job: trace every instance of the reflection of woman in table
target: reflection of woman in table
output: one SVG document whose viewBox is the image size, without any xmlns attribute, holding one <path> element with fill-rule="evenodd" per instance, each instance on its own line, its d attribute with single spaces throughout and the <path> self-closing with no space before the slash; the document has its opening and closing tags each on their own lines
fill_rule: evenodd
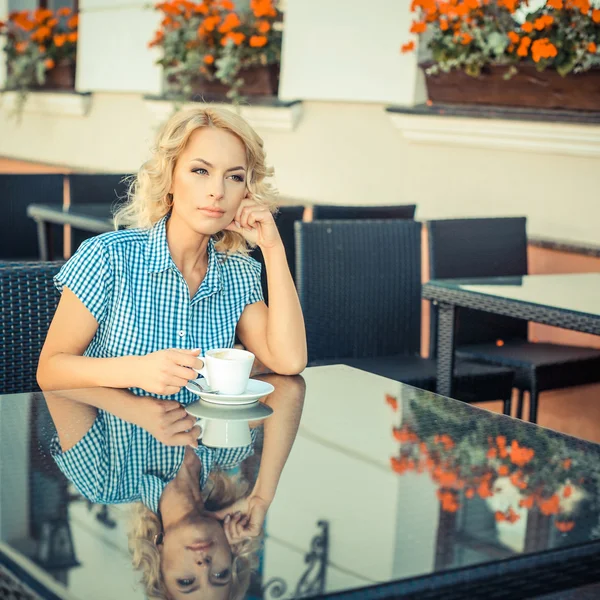
<svg viewBox="0 0 600 600">
<path fill-rule="evenodd" d="M 230 470 L 252 454 L 253 447 L 222 449 L 209 448 L 200 443 L 197 448 L 165 446 L 142 429 L 102 410 L 98 411 L 94 424 L 81 440 L 71 447 L 64 442 L 75 427 L 69 416 L 69 409 L 83 402 L 88 406 L 106 401 L 116 401 L 127 391 L 108 389 L 77 390 L 44 393 L 57 429 L 57 436 L 52 446 L 52 453 L 59 467 L 85 497 L 94 502 L 107 504 L 141 502 L 134 510 L 129 538 L 134 566 L 142 571 L 146 592 L 150 598 L 207 597 L 207 589 L 213 590 L 215 597 L 235 597 L 247 587 L 251 570 L 255 564 L 265 515 L 274 497 L 281 472 L 291 449 L 297 430 L 304 398 L 304 380 L 300 377 L 265 375 L 260 378 L 273 384 L 276 390 L 264 400 L 275 412 L 264 424 L 264 440 L 258 476 L 252 486 Z M 256 438 L 255 423 L 251 423 L 252 441 Z"/>
</svg>

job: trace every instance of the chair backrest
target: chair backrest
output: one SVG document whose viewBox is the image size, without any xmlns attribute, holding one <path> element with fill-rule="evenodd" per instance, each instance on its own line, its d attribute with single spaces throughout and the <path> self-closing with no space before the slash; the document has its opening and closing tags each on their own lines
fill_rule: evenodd
<svg viewBox="0 0 600 600">
<path fill-rule="evenodd" d="M 27 206 L 32 203 L 45 204 L 63 204 L 64 174 L 0 174 L 0 204 L 2 208 L 2 217 L 0 221 L 0 259 L 37 259 L 39 255 L 38 241 L 36 224 L 27 214 Z M 62 236 L 56 236 L 53 245 L 62 252 Z"/>
<path fill-rule="evenodd" d="M 53 278 L 64 262 L 30 262 L 28 263 L 0 263 L 0 394 L 19 393 L 39 390 L 36 380 L 36 373 L 39 356 L 51 321 L 61 296 L 53 284 Z"/>
<path fill-rule="evenodd" d="M 483 218 L 434 220 L 427 223 L 428 232 L 430 279 L 438 279 L 508 276 L 521 276 L 527 274 L 527 238 L 525 217 L 510 217 L 506 218 Z M 513 339 L 527 339 L 527 321 L 462 308 L 457 311 L 457 318 L 455 334 L 457 345 Z M 431 315 L 430 340 L 433 357 L 437 346 L 437 309 L 432 305 Z"/>
<path fill-rule="evenodd" d="M 129 184 L 125 179 L 131 174 L 93 173 L 74 173 L 69 176 L 70 186 L 70 196 L 71 204 L 106 204 L 108 215 L 111 209 L 126 198 Z M 71 249 L 74 253 L 83 241 L 98 234 L 93 232 L 77 230 L 71 230 Z"/>
<path fill-rule="evenodd" d="M 408 220 L 331 220 L 331 221 L 296 222 L 297 285 L 306 325 L 309 362 L 325 359 L 373 357 L 395 355 L 417 355 L 420 347 L 421 283 L 421 224 Z"/>
<path fill-rule="evenodd" d="M 416 205 L 367 206 L 313 205 L 313 220 L 356 219 L 414 219 L 416 209 Z"/>
<path fill-rule="evenodd" d="M 302 220 L 305 208 L 304 206 L 281 206 L 275 217 L 275 221 L 279 231 L 284 247 L 288 264 L 294 281 L 296 280 L 295 266 L 296 264 L 296 255 L 294 231 L 294 222 Z M 268 294 L 266 272 L 263 255 L 258 247 L 251 252 L 251 256 L 260 262 L 262 266 L 262 279 L 263 295 L 268 303 Z"/>
</svg>

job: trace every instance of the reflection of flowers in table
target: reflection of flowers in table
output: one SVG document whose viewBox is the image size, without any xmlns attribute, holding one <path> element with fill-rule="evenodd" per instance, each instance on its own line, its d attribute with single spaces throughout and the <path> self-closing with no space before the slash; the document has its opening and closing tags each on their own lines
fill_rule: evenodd
<svg viewBox="0 0 600 600">
<path fill-rule="evenodd" d="M 409 472 L 428 473 L 438 487 L 437 494 L 442 511 L 457 512 L 463 503 L 477 497 L 488 501 L 504 489 L 510 488 L 515 492 L 511 501 L 500 510 L 495 510 L 496 521 L 510 524 L 519 521 L 524 511 L 539 511 L 543 516 L 554 517 L 555 527 L 562 532 L 569 532 L 575 525 L 572 515 L 578 502 L 589 495 L 583 473 L 595 472 L 593 459 L 577 448 L 569 448 L 561 437 L 545 429 L 491 414 L 474 415 L 472 411 L 463 413 L 463 407 L 454 405 L 451 412 L 440 402 L 409 402 L 408 416 L 392 433 L 399 445 L 398 455 L 391 457 L 391 468 L 400 475 Z M 396 411 L 399 401 L 389 395 L 385 401 Z"/>
</svg>

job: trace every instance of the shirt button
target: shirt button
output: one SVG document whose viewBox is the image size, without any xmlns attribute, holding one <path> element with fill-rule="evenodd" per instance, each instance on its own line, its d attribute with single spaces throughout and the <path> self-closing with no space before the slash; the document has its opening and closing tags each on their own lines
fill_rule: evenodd
<svg viewBox="0 0 600 600">
<path fill-rule="evenodd" d="M 180 337 L 184 337 L 185 335 L 185 334 L 184 330 L 180 330 L 178 333 L 178 334 Z"/>
</svg>

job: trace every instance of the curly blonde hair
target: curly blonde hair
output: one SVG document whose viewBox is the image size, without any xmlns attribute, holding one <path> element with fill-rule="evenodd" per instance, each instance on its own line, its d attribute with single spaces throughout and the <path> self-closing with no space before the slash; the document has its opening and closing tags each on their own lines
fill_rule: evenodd
<svg viewBox="0 0 600 600">
<path fill-rule="evenodd" d="M 114 221 L 116 226 L 150 228 L 172 209 L 172 198 L 170 192 L 174 168 L 192 133 L 201 127 L 216 127 L 236 135 L 245 146 L 248 169 L 247 174 L 247 186 L 253 198 L 257 203 L 266 207 L 272 212 L 276 212 L 276 193 L 272 185 L 264 180 L 273 175 L 273 169 L 266 166 L 266 157 L 263 140 L 243 118 L 230 110 L 205 105 L 178 111 L 169 118 L 159 131 L 152 152 L 152 157 L 143 164 L 136 175 L 131 178 L 127 201 L 116 210 Z M 223 252 L 247 252 L 249 248 L 243 236 L 235 232 L 223 231 L 214 236 L 217 250 Z"/>
<path fill-rule="evenodd" d="M 163 530 L 159 517 L 142 503 L 137 503 L 133 506 L 129 524 L 128 538 L 133 567 L 142 573 L 141 580 L 148 600 L 169 600 L 169 595 L 163 580 L 161 569 L 160 553 L 154 542 L 155 536 Z M 249 586 L 251 574 L 258 566 L 258 552 L 262 544 L 262 536 L 258 536 L 230 547 L 233 555 L 232 572 L 231 600 L 241 600 Z M 202 493 L 205 500 L 205 508 L 210 511 L 217 511 L 230 505 L 244 496 L 248 490 L 248 483 L 237 477 L 226 476 L 222 471 L 212 471 Z"/>
</svg>

